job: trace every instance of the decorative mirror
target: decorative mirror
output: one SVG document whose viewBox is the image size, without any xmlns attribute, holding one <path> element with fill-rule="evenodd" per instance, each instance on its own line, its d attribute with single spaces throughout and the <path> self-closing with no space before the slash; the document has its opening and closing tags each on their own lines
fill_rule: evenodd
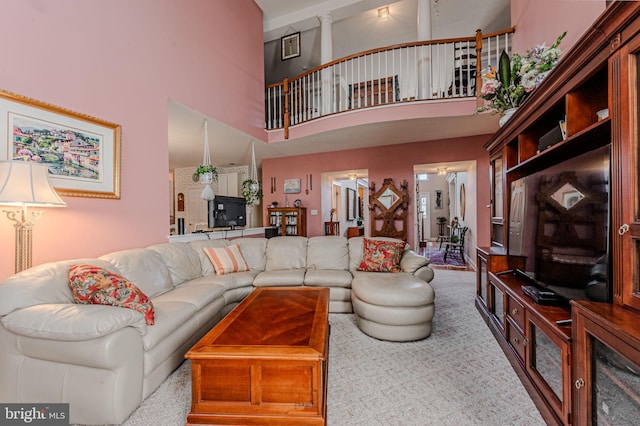
<svg viewBox="0 0 640 426">
<path fill-rule="evenodd" d="M 587 196 L 581 192 L 575 187 L 570 183 L 565 183 L 562 187 L 558 188 L 551 196 L 558 204 L 568 210 L 573 207 Z"/>
<path fill-rule="evenodd" d="M 374 181 L 370 184 L 369 207 L 370 213 L 371 237 L 381 236 L 407 240 L 407 220 L 409 199 L 408 184 L 406 180 L 403 181 L 399 189 L 396 188 L 391 178 L 385 178 L 382 187 L 376 192 Z"/>
</svg>

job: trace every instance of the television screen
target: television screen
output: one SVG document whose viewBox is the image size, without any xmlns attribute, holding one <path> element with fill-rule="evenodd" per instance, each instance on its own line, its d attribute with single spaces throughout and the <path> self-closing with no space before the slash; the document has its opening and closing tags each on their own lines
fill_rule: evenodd
<svg viewBox="0 0 640 426">
<path fill-rule="evenodd" d="M 208 228 L 229 228 L 242 227 L 246 226 L 246 208 L 245 199 L 242 197 L 216 196 L 215 199 L 208 202 Z"/>
<path fill-rule="evenodd" d="M 508 244 L 509 254 L 526 256 L 526 267 L 524 273 L 538 285 L 554 292 L 565 299 L 582 299 L 602 301 L 610 301 L 611 293 L 609 282 L 610 255 L 609 246 L 610 220 L 609 207 L 610 145 L 573 157 L 559 164 L 512 182 Z"/>
</svg>

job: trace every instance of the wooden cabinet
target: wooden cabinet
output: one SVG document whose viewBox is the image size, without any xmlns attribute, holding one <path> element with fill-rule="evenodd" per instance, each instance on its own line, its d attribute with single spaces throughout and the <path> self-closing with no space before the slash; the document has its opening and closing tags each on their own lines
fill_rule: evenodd
<svg viewBox="0 0 640 426">
<path fill-rule="evenodd" d="M 636 311 L 614 304 L 606 304 L 590 302 L 573 302 L 573 317 L 576 361 L 573 386 L 575 390 L 575 405 L 582 408 L 576 411 L 575 424 L 636 424 L 640 415 L 640 351 L 640 332 L 637 327 L 638 315 Z"/>
<path fill-rule="evenodd" d="M 325 235 L 332 235 L 336 236 L 340 235 L 340 222 L 333 222 L 329 221 L 331 222 L 324 222 L 325 230 Z"/>
<path fill-rule="evenodd" d="M 269 225 L 274 228 L 278 229 L 278 235 L 285 236 L 307 236 L 306 221 L 306 208 L 302 207 L 297 208 L 291 207 L 287 207 L 283 208 L 268 208 L 268 215 Z"/>
<path fill-rule="evenodd" d="M 489 153 L 491 173 L 491 248 L 478 248 L 478 280 L 476 305 L 548 424 L 633 424 L 640 414 L 640 310 L 640 153 L 638 118 L 640 114 L 640 2 L 610 2 L 603 14 L 564 57 L 557 67 L 485 146 Z M 521 178 L 541 174 L 552 167 L 602 147 L 610 149 L 609 171 L 606 186 L 608 194 L 608 217 L 604 231 L 609 245 L 608 266 L 609 302 L 586 301 L 575 298 L 565 306 L 547 306 L 538 304 L 523 292 L 522 287 L 531 285 L 531 281 L 515 272 L 519 260 L 514 247 L 528 244 L 544 246 L 539 233 L 521 234 L 517 225 L 518 187 Z M 537 227 L 559 227 L 547 211 L 544 218 L 536 217 Z M 561 121 L 565 123 L 565 135 L 546 143 Z M 572 318 L 569 326 L 557 323 Z M 589 250 L 590 246 L 581 242 L 579 247 Z M 580 225 L 589 223 L 580 218 Z"/>
<path fill-rule="evenodd" d="M 357 237 L 360 236 L 364 236 L 364 226 L 360 226 L 356 227 L 349 227 L 347 230 L 347 238 Z"/>
</svg>

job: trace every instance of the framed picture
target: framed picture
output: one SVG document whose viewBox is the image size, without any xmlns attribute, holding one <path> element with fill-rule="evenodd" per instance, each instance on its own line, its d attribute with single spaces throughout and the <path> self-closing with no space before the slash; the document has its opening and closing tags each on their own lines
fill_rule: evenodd
<svg viewBox="0 0 640 426">
<path fill-rule="evenodd" d="M 286 194 L 291 193 L 300 193 L 301 181 L 300 179 L 285 179 L 284 182 L 284 191 L 282 191 Z"/>
<path fill-rule="evenodd" d="M 300 50 L 300 31 L 292 34 L 285 36 L 281 38 L 281 60 L 285 60 L 297 57 L 301 55 Z"/>
<path fill-rule="evenodd" d="M 347 189 L 346 209 L 347 215 L 347 220 L 355 220 L 356 216 L 356 193 L 354 189 L 348 188 Z"/>
<path fill-rule="evenodd" d="M 435 204 L 434 208 L 437 209 L 441 209 L 443 208 L 442 191 L 443 190 L 436 190 L 435 193 Z"/>
<path fill-rule="evenodd" d="M 50 180 L 58 193 L 64 196 L 120 199 L 120 149 L 121 125 L 112 123 L 19 95 L 0 90 L 0 160 L 33 161 L 45 164 L 49 167 Z"/>
</svg>

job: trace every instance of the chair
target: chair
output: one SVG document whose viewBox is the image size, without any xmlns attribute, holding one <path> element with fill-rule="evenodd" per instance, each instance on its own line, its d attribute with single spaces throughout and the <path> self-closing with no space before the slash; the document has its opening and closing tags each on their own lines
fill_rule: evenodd
<svg viewBox="0 0 640 426">
<path fill-rule="evenodd" d="M 445 246 L 444 261 L 446 262 L 449 251 L 454 252 L 458 252 L 460 256 L 463 263 L 466 263 L 464 256 L 464 249 L 465 235 L 469 227 L 463 227 L 453 228 L 452 237 L 451 235 L 450 241 L 444 242 Z"/>
</svg>

